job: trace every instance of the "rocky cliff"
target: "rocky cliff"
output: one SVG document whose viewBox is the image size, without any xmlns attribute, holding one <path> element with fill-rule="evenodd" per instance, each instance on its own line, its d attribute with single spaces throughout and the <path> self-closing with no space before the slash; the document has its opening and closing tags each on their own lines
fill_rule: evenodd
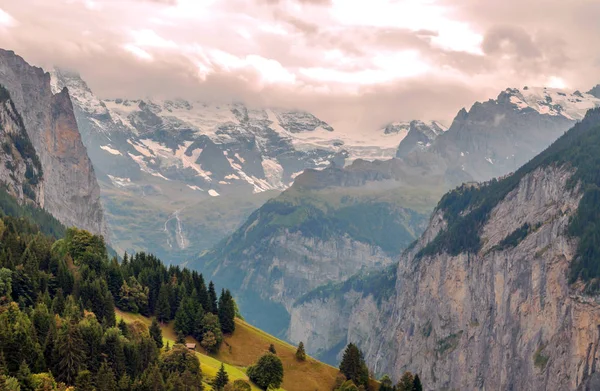
<svg viewBox="0 0 600 391">
<path fill-rule="evenodd" d="M 596 251 L 597 243 L 590 239 L 595 233 L 594 180 L 593 155 L 600 147 L 600 113 L 596 110 L 543 153 L 514 174 L 502 180 L 475 186 L 465 186 L 450 193 L 442 199 L 425 232 L 416 244 L 401 257 L 396 273 L 393 293 L 379 297 L 364 286 L 351 287 L 345 291 L 340 288 L 313 294 L 297 303 L 292 312 L 291 339 L 313 339 L 330 348 L 340 341 L 328 339 L 328 335 L 343 332 L 347 341 L 358 343 L 364 351 L 367 361 L 376 373 L 391 373 L 397 380 L 405 370 L 418 371 L 429 389 L 509 389 L 564 390 L 591 387 L 597 379 L 600 309 L 596 296 L 597 262 L 588 256 Z M 310 334 L 303 333 L 293 324 L 309 325 Z"/>
<path fill-rule="evenodd" d="M 0 143 L 2 147 L 0 151 L 0 159 L 3 163 L 0 167 L 0 183 L 7 191 L 21 203 L 27 202 L 43 209 L 44 199 L 44 188 L 42 167 L 39 159 L 25 129 L 22 118 L 15 106 L 8 91 L 0 86 Z"/>
<path fill-rule="evenodd" d="M 50 75 L 39 68 L 31 66 L 20 57 L 10 51 L 0 50 L 0 83 L 8 90 L 16 108 L 22 117 L 24 126 L 41 163 L 44 180 L 43 207 L 65 225 L 81 227 L 95 233 L 107 234 L 100 199 L 100 190 L 90 161 L 78 130 L 70 98 L 66 88 L 56 95 L 51 92 Z"/>
</svg>

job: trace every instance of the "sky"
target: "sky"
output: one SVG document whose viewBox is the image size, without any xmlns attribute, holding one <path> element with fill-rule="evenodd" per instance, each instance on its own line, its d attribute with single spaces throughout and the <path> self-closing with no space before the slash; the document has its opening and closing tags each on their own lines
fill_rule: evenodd
<svg viewBox="0 0 600 391">
<path fill-rule="evenodd" d="M 448 125 L 461 107 L 469 108 L 475 101 L 492 98 L 507 87 L 542 86 L 587 90 L 600 82 L 600 45 L 595 44 L 600 35 L 600 0 L 220 0 L 0 0 L 0 47 L 15 51 L 29 62 L 47 69 L 55 65 L 79 72 L 96 94 L 103 98 L 182 98 L 216 102 L 243 102 L 256 107 L 283 107 L 310 111 L 342 131 L 371 132 L 392 121 L 421 120 L 440 120 Z"/>
</svg>

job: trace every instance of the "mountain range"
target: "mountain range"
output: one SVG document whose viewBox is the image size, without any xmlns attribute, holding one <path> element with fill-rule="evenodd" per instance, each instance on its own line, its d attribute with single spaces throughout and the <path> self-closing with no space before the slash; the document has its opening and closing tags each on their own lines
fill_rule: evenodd
<svg viewBox="0 0 600 391">
<path fill-rule="evenodd" d="M 252 109 L 240 104 L 218 105 L 178 100 L 99 100 L 78 75 L 66 71 L 43 72 L 10 51 L 0 50 L 0 170 L 2 213 L 19 208 L 18 218 L 35 212 L 44 218 L 53 215 L 65 226 L 77 226 L 108 237 L 124 249 L 137 251 L 147 245 L 203 272 L 221 286 L 230 286 L 246 319 L 293 342 L 303 341 L 308 352 L 336 364 L 346 343 L 356 343 L 373 373 L 399 379 L 407 370 L 418 374 L 431 389 L 597 389 L 600 335 L 599 201 L 600 105 L 598 86 L 586 93 L 529 87 L 503 90 L 498 97 L 459 111 L 449 129 L 436 122 L 394 122 L 363 138 L 343 134 L 309 113 L 277 109 Z M 53 263 L 64 241 L 56 245 L 20 246 L 19 267 L 6 250 L 2 254 L 11 275 L 37 275 L 54 282 Z M 91 264 L 84 269 L 90 307 L 94 283 L 110 300 L 108 284 L 93 281 L 93 267 L 109 276 L 92 252 L 77 259 Z M 137 278 L 130 279 L 132 290 L 143 292 L 148 273 L 161 273 L 152 269 L 136 270 Z M 180 283 L 164 274 L 152 290 L 155 303 L 166 286 Z M 20 278 L 11 292 L 25 305 L 27 278 Z M 126 283 L 109 287 L 122 296 L 130 295 Z M 46 234 L 63 233 L 65 227 L 53 221 Z M 160 266 L 173 275 L 194 275 L 190 271 Z M 57 272 L 77 273 L 62 259 Z M 4 231 L 19 241 L 14 222 Z M 41 243 L 45 240 L 32 229 L 26 235 Z M 60 280 L 65 287 L 74 288 L 73 277 Z M 33 252 L 44 254 L 44 271 Z M 99 254 L 108 268 L 105 244 Z M 168 314 L 181 318 L 183 313 L 173 307 Z M 163 304 L 179 296 L 163 294 Z M 111 270 L 131 267 L 114 263 Z M 196 272 L 197 285 L 207 288 Z M 66 245 L 73 255 L 81 249 Z M 103 241 L 95 236 L 92 245 Z"/>
<path fill-rule="evenodd" d="M 342 167 L 346 162 L 362 158 L 390 158 L 395 155 L 397 146 L 409 130 L 410 123 L 391 123 L 368 135 L 350 136 L 339 132 L 310 113 L 278 109 L 253 109 L 238 103 L 221 105 L 181 100 L 128 100 L 122 99 L 102 100 L 96 97 L 86 83 L 77 73 L 56 69 L 52 73 L 52 89 L 57 92 L 67 87 L 74 105 L 75 114 L 82 138 L 97 173 L 102 190 L 102 198 L 110 228 L 111 243 L 119 250 L 133 252 L 145 248 L 172 262 L 179 263 L 192 259 L 235 230 L 252 212 L 266 201 L 289 187 L 304 169 L 322 169 L 333 163 Z M 432 121 L 428 127 L 443 128 Z"/>
<path fill-rule="evenodd" d="M 410 124 L 408 134 L 398 146 L 398 158 L 372 162 L 358 159 L 346 167 L 332 166 L 322 170 L 307 170 L 296 179 L 292 187 L 257 210 L 239 229 L 197 260 L 196 267 L 209 273 L 216 281 L 237 287 L 236 293 L 249 319 L 274 334 L 285 335 L 294 342 L 305 341 L 310 352 L 332 358 L 330 348 L 346 346 L 347 332 L 327 333 L 327 337 L 320 336 L 319 323 L 313 324 L 299 316 L 294 316 L 296 301 L 313 290 L 322 291 L 325 285 L 346 280 L 360 270 L 367 274 L 395 263 L 404 249 L 423 232 L 427 218 L 444 192 L 464 182 L 484 181 L 509 174 L 543 150 L 585 115 L 586 110 L 600 105 L 600 100 L 591 94 L 576 92 L 569 93 L 546 88 L 505 89 L 496 99 L 474 104 L 469 111 L 461 109 L 448 130 L 414 121 Z"/>
</svg>

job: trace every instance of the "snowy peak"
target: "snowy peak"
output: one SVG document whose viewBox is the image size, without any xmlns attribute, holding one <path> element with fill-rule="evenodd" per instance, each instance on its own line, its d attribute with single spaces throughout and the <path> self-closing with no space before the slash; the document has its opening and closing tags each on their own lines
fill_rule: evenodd
<svg viewBox="0 0 600 391">
<path fill-rule="evenodd" d="M 533 110 L 543 115 L 558 116 L 562 116 L 570 120 L 579 120 L 583 118 L 588 110 L 600 106 L 600 99 L 589 93 L 582 93 L 578 91 L 570 92 L 554 88 L 538 87 L 523 87 L 521 90 L 509 88 L 502 92 L 498 97 L 497 101 L 501 104 L 510 104 L 522 111 Z"/>
<path fill-rule="evenodd" d="M 78 73 L 57 68 L 55 68 L 50 72 L 51 78 L 51 84 L 52 92 L 55 94 L 59 93 L 65 87 L 69 90 L 69 94 L 74 105 L 76 105 L 83 111 L 96 117 L 104 117 L 109 115 L 108 110 L 103 102 L 94 95 L 86 82 L 82 79 Z"/>
<path fill-rule="evenodd" d="M 429 147 L 436 138 L 447 130 L 447 127 L 436 121 L 425 122 L 417 120 L 412 120 L 408 126 L 408 132 L 399 145 L 396 153 L 396 157 L 404 157 L 416 150 L 423 150 Z"/>
</svg>

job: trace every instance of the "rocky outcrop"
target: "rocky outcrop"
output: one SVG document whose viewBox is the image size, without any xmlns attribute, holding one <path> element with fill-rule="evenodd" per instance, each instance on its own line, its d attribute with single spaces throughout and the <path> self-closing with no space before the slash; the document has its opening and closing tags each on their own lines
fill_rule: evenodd
<svg viewBox="0 0 600 391">
<path fill-rule="evenodd" d="M 31 66 L 20 57 L 9 51 L 0 50 L 0 83 L 9 91 L 16 108 L 22 117 L 25 128 L 41 162 L 45 185 L 43 199 L 44 208 L 64 224 L 70 226 L 77 226 L 97 234 L 107 234 L 100 199 L 100 190 L 90 161 L 78 130 L 70 98 L 66 88 L 56 95 L 51 92 L 50 75 L 39 68 Z"/>
<path fill-rule="evenodd" d="M 8 91 L 0 86 L 0 143 L 2 147 L 0 151 L 0 161 L 4 164 L 0 165 L 0 184 L 14 197 L 21 203 L 28 202 L 42 209 L 44 205 L 44 188 L 42 168 L 40 161 L 25 129 L 21 116 L 17 111 Z"/>
</svg>

